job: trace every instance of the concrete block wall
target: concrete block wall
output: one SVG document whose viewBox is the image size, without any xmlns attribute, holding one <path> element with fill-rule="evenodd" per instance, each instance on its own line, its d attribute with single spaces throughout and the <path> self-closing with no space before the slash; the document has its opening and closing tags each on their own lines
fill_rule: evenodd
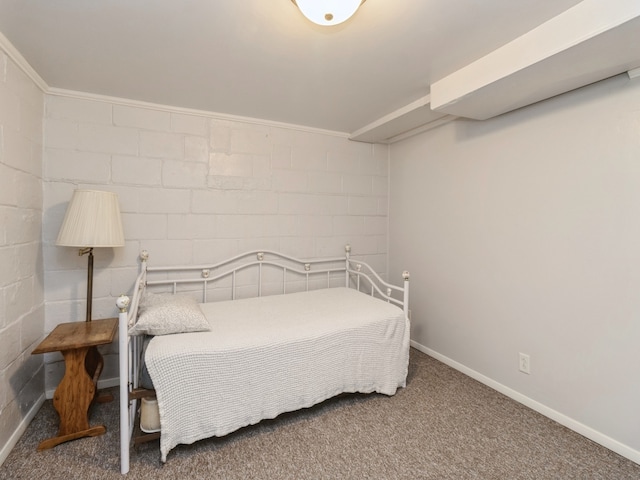
<svg viewBox="0 0 640 480">
<path fill-rule="evenodd" d="M 119 195 L 126 241 L 124 249 L 95 249 L 94 296 L 94 319 L 116 315 L 115 298 L 121 293 L 130 291 L 138 269 L 139 250 L 148 249 L 151 263 L 162 264 L 210 263 L 256 248 L 269 249 L 304 258 L 343 255 L 345 243 L 351 243 L 354 256 L 370 263 L 382 276 L 387 272 L 388 146 L 351 142 L 342 136 L 265 123 L 251 123 L 217 118 L 174 109 L 103 101 L 99 99 L 47 95 L 45 112 L 43 250 L 45 276 L 46 332 L 61 322 L 83 320 L 86 294 L 86 257 L 79 257 L 75 249 L 54 246 L 71 192 L 78 187 L 115 191 Z M 47 356 L 47 389 L 50 394 L 64 372 L 59 354 Z M 105 348 L 107 363 L 103 378 L 117 377 L 115 351 Z"/>
<path fill-rule="evenodd" d="M 4 460 L 43 399 L 44 373 L 42 355 L 32 356 L 31 352 L 42 338 L 44 330 L 43 268 L 41 242 L 42 194 L 42 153 L 43 93 L 4 52 L 0 49 L 0 463 Z"/>
</svg>

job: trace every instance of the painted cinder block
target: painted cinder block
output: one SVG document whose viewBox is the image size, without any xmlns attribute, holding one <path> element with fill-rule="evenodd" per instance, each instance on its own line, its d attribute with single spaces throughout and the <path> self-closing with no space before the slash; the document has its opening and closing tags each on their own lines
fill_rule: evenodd
<svg viewBox="0 0 640 480">
<path fill-rule="evenodd" d="M 162 132 L 169 132 L 171 129 L 171 120 L 169 112 L 145 108 L 122 105 L 113 105 L 113 125 L 129 127 L 134 127 Z"/>
<path fill-rule="evenodd" d="M 175 113 L 171 112 L 170 117 L 171 131 L 178 133 L 193 135 L 197 136 L 206 137 L 208 133 L 209 125 L 209 119 L 203 116 Z"/>
<path fill-rule="evenodd" d="M 65 119 L 77 122 L 95 123 L 108 125 L 112 125 L 112 104 L 105 102 L 98 102 L 87 99 L 53 96 L 55 95 L 47 95 L 45 102 L 45 116 L 50 119 Z"/>
<path fill-rule="evenodd" d="M 78 124 L 77 143 L 77 148 L 82 151 L 115 154 L 127 154 L 134 155 L 138 153 L 138 130 L 133 128 L 84 123 Z M 44 144 L 48 147 L 50 145 Z"/>
<path fill-rule="evenodd" d="M 139 152 L 141 156 L 169 159 L 180 159 L 184 158 L 184 137 L 182 134 L 155 132 L 139 131 L 140 143 L 140 147 Z"/>
</svg>

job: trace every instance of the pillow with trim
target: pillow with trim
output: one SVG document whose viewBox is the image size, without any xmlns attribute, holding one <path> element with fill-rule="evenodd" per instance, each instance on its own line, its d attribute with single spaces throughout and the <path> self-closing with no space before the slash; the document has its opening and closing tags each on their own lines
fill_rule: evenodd
<svg viewBox="0 0 640 480">
<path fill-rule="evenodd" d="M 165 335 L 206 331 L 210 331 L 210 326 L 195 299 L 189 296 L 176 294 L 146 294 L 140 306 L 137 323 L 129 329 L 129 335 Z"/>
</svg>

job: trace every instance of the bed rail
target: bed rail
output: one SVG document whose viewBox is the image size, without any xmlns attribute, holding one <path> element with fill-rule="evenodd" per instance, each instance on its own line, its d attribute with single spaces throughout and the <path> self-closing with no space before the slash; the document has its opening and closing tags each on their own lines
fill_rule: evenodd
<svg viewBox="0 0 640 480">
<path fill-rule="evenodd" d="M 214 264 L 185 266 L 149 267 L 148 263 L 149 253 L 143 250 L 140 255 L 141 271 L 137 278 L 131 298 L 121 295 L 116 302 L 119 312 L 119 338 L 120 410 L 121 474 L 129 472 L 129 454 L 139 399 L 131 393 L 139 387 L 138 382 L 142 365 L 142 336 L 128 336 L 129 329 L 137 320 L 138 308 L 145 289 L 151 287 L 168 289 L 175 294 L 179 291 L 200 294 L 203 302 L 207 302 L 209 292 L 213 289 L 230 290 L 231 299 L 238 298 L 238 288 L 257 285 L 257 296 L 264 296 L 266 282 L 273 288 L 275 275 L 265 275 L 266 268 L 281 274 L 279 291 L 271 290 L 265 294 L 288 293 L 292 290 L 306 290 L 339 286 L 353 288 L 401 307 L 408 319 L 409 272 L 403 272 L 404 286 L 393 285 L 383 280 L 370 265 L 362 261 L 351 259 L 351 246 L 345 245 L 345 256 L 337 257 L 303 260 L 269 250 L 259 250 L 247 252 Z M 246 271 L 251 281 L 244 284 L 237 278 Z M 231 286 L 218 287 L 227 278 Z"/>
</svg>

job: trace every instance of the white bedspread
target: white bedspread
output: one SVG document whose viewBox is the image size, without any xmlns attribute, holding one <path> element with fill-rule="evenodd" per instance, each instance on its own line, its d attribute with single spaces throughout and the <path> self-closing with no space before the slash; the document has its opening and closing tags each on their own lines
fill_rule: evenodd
<svg viewBox="0 0 640 480">
<path fill-rule="evenodd" d="M 178 444 L 187 444 L 213 436 L 223 436 L 240 428 L 283 413 L 311 406 L 343 392 L 377 392 L 392 396 L 399 387 L 405 387 L 409 355 L 409 323 L 399 307 L 348 288 L 332 288 L 307 292 L 231 301 L 207 303 L 201 306 L 211 325 L 211 332 L 158 336 L 150 342 L 146 352 L 146 363 L 156 390 L 161 421 L 161 454 L 163 463 L 169 451 Z"/>
</svg>

